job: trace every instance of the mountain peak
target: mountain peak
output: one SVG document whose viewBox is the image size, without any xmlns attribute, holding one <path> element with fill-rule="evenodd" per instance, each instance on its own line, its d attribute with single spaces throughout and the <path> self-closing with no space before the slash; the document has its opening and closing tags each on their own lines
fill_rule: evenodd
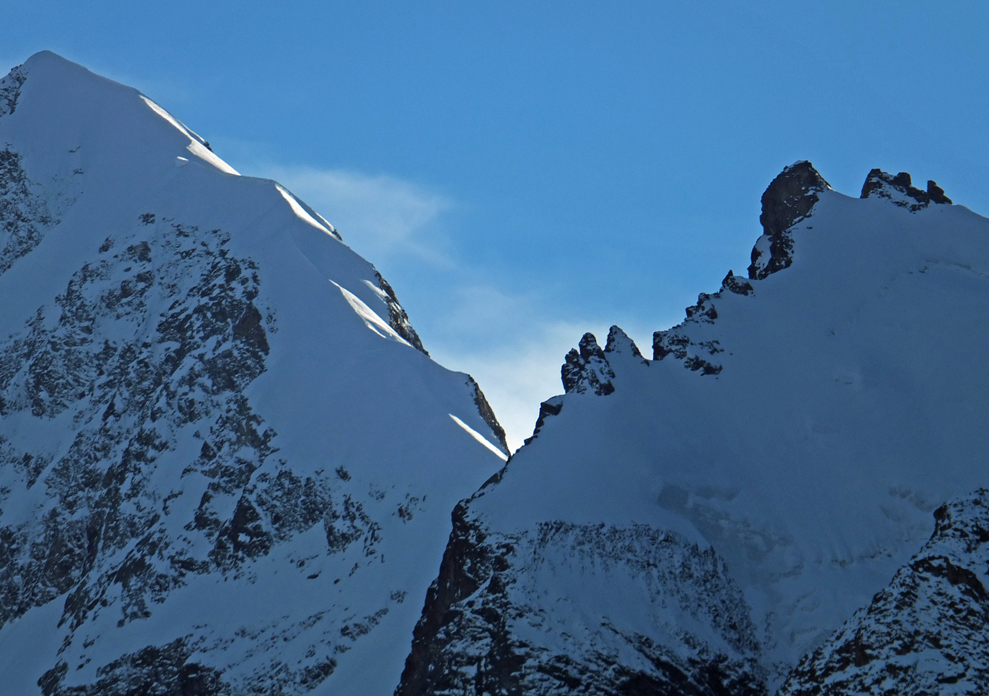
<svg viewBox="0 0 989 696">
<path fill-rule="evenodd" d="M 189 128 L 137 90 L 101 77 L 51 52 L 41 52 L 0 80 L 0 359 L 0 643 L 8 648 L 27 636 L 51 636 L 51 651 L 40 644 L 3 665 L 5 693 L 94 694 L 143 692 L 305 694 L 320 685 L 334 693 L 388 693 L 399 680 L 407 639 L 448 537 L 450 510 L 501 467 L 501 429 L 475 381 L 429 360 L 392 287 L 313 210 L 274 181 L 236 176 Z"/>
<path fill-rule="evenodd" d="M 562 380 L 566 393 L 585 393 L 589 390 L 598 395 L 607 395 L 615 391 L 611 381 L 615 376 L 607 358 L 597 342 L 596 337 L 590 333 L 585 333 L 579 342 L 579 349 L 573 349 L 566 355 L 565 362 L 561 369 Z"/>
<path fill-rule="evenodd" d="M 30 56 L 22 65 L 26 68 L 32 68 L 36 66 L 42 66 L 40 67 L 55 65 L 72 66 L 77 69 L 89 72 L 86 68 L 52 51 L 46 49 L 37 52 Z"/>
<path fill-rule="evenodd" d="M 801 160 L 787 167 L 772 181 L 762 197 L 762 213 L 759 219 L 765 232 L 753 250 L 748 272 L 751 279 L 761 279 L 791 265 L 792 241 L 787 232 L 795 223 L 808 216 L 819 199 L 818 194 L 831 188 L 827 181 L 821 176 L 809 161 Z"/>
</svg>

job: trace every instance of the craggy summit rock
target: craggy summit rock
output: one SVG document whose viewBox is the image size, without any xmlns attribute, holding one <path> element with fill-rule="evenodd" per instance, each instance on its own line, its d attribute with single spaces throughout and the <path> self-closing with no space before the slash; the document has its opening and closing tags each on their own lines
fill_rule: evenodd
<svg viewBox="0 0 989 696">
<path fill-rule="evenodd" d="M 589 390 L 598 395 L 607 395 L 615 391 L 612 381 L 614 373 L 604 353 L 598 344 L 594 335 L 586 332 L 579 342 L 579 349 L 573 349 L 567 354 L 561 373 L 564 388 L 566 393 L 585 393 Z"/>
<path fill-rule="evenodd" d="M 792 240 L 787 231 L 797 222 L 808 216 L 819 199 L 818 193 L 831 188 L 829 184 L 808 161 L 798 161 L 783 170 L 771 183 L 762 197 L 762 213 L 759 219 L 765 232 L 753 249 L 748 273 L 750 279 L 761 279 L 791 265 Z"/>
<path fill-rule="evenodd" d="M 897 206 L 908 208 L 912 213 L 927 207 L 930 203 L 943 204 L 952 204 L 951 199 L 946 196 L 944 191 L 932 180 L 928 180 L 926 192 L 913 186 L 910 173 L 901 172 L 894 176 L 876 168 L 871 170 L 863 186 L 861 199 L 877 197 L 889 199 Z"/>
</svg>

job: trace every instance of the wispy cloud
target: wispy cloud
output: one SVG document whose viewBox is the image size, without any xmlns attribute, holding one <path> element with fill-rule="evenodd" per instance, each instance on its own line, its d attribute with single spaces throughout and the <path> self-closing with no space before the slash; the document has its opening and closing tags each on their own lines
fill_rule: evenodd
<svg viewBox="0 0 989 696">
<path fill-rule="evenodd" d="M 538 288 L 507 287 L 495 272 L 454 248 L 450 241 L 448 217 L 463 204 L 434 189 L 391 176 L 305 166 L 289 166 L 266 163 L 251 144 L 221 142 L 218 151 L 235 154 L 231 163 L 245 174 L 276 179 L 338 228 L 347 244 L 387 272 L 434 360 L 450 369 L 467 372 L 477 380 L 507 432 L 510 447 L 514 451 L 532 431 L 541 401 L 563 392 L 559 370 L 567 351 L 576 345 L 583 333 L 591 330 L 603 344 L 611 322 L 587 316 L 560 317 L 559 311 Z M 652 328 L 622 325 L 633 338 L 648 342 Z"/>
<path fill-rule="evenodd" d="M 469 373 L 476 379 L 506 432 L 510 449 L 514 452 L 531 433 L 538 414 L 540 402 L 563 392 L 560 376 L 560 366 L 567 351 L 575 345 L 574 336 L 579 337 L 586 328 L 563 324 L 550 324 L 522 334 L 510 335 L 500 344 L 477 345 L 473 351 L 460 346 L 452 350 L 444 344 L 431 346 L 433 358 L 448 368 Z"/>
<path fill-rule="evenodd" d="M 324 169 L 270 165 L 261 165 L 252 173 L 279 181 L 337 227 L 347 243 L 371 260 L 397 256 L 412 256 L 418 261 L 440 266 L 451 266 L 454 262 L 447 251 L 448 245 L 443 230 L 442 218 L 454 205 L 452 199 L 428 188 L 386 175 L 371 175 L 340 169 Z"/>
<path fill-rule="evenodd" d="M 446 367 L 471 374 L 478 382 L 507 433 L 510 449 L 514 451 L 531 435 L 541 402 L 563 392 L 560 370 L 567 352 L 574 347 L 585 332 L 592 332 L 603 346 L 612 321 L 589 317 L 571 317 L 563 321 L 539 295 L 512 292 L 490 284 L 463 284 L 455 289 L 456 295 L 448 310 L 430 326 L 434 335 L 429 347 L 434 358 Z M 646 354 L 650 354 L 652 329 L 636 322 L 622 326 Z"/>
</svg>

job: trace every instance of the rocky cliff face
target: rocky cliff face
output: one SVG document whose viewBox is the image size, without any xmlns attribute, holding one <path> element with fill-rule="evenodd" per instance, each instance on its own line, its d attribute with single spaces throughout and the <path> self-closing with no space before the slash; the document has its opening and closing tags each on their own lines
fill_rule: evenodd
<svg viewBox="0 0 989 696">
<path fill-rule="evenodd" d="M 818 200 L 820 193 L 831 187 L 808 161 L 799 161 L 785 169 L 774 179 L 762 197 L 762 212 L 760 219 L 764 232 L 754 246 L 748 271 L 750 279 L 763 279 L 771 274 L 790 266 L 792 262 L 793 241 L 790 231 L 795 224 L 808 216 Z"/>
<path fill-rule="evenodd" d="M 852 648 L 827 636 L 875 595 L 930 536 L 929 516 L 941 502 L 982 479 L 977 463 L 985 437 L 953 419 L 970 417 L 948 402 L 981 400 L 969 381 L 985 382 L 968 312 L 953 312 L 954 301 L 989 308 L 989 224 L 939 197 L 916 209 L 876 194 L 863 201 L 834 193 L 808 162 L 786 168 L 763 196 L 764 235 L 757 241 L 749 280 L 728 273 L 718 293 L 701 294 L 681 325 L 655 333 L 652 362 L 615 326 L 603 350 L 590 333 L 565 358 L 561 376 L 566 393 L 542 404 L 535 432 L 504 469 L 454 512 L 454 529 L 418 625 L 398 694 L 773 694 L 803 657 L 825 643 L 792 674 L 785 693 L 847 693 L 819 686 L 839 678 L 850 686 L 877 689 L 880 677 L 853 671 L 856 661 L 880 674 L 896 652 L 908 663 L 935 639 L 913 629 L 912 611 L 927 612 L 926 594 L 893 587 L 875 598 L 886 621 Z M 957 611 L 965 632 L 943 643 L 967 653 L 966 666 L 983 660 L 975 637 L 986 627 L 980 592 L 969 578 L 981 561 L 977 551 L 959 548 L 955 561 L 931 547 L 907 565 L 914 588 L 920 573 L 943 589 L 943 612 Z M 929 371 L 932 351 L 966 363 Z M 899 693 L 919 693 L 908 671 L 897 670 Z M 946 535 L 948 514 L 943 508 L 936 538 Z M 963 532 L 970 547 L 980 533 L 968 524 Z M 932 679 L 960 680 L 960 669 Z"/>
<path fill-rule="evenodd" d="M 496 452 L 501 429 L 474 380 L 432 364 L 388 281 L 343 244 L 332 227 L 276 183 L 240 177 L 187 128 L 144 96 L 45 52 L 0 81 L 0 264 L 0 535 L 0 643 L 5 691 L 51 695 L 310 693 L 388 693 L 398 681 L 422 597 L 439 563 L 449 531 L 449 510 L 498 469 L 501 460 L 474 438 L 486 439 Z"/>
<path fill-rule="evenodd" d="M 612 527 L 546 521 L 533 529 L 509 535 L 486 533 L 461 505 L 454 513 L 454 528 L 437 581 L 432 585 L 397 694 L 599 694 L 611 696 L 639 694 L 685 694 L 752 695 L 765 693 L 764 674 L 758 663 L 759 647 L 744 599 L 722 560 L 710 549 L 701 549 L 676 534 L 643 525 Z M 636 620 L 613 614 L 617 598 L 638 607 Z M 717 640 L 697 636 L 690 628 L 695 624 L 716 626 Z"/>
<path fill-rule="evenodd" d="M 989 691 L 989 643 L 985 640 L 989 621 L 989 490 L 982 489 L 935 510 L 936 528 L 929 542 L 895 575 L 889 586 L 878 593 L 869 606 L 857 612 L 821 647 L 801 661 L 779 692 L 781 696 L 809 696 L 858 693 L 883 694 L 983 694 Z"/>
</svg>

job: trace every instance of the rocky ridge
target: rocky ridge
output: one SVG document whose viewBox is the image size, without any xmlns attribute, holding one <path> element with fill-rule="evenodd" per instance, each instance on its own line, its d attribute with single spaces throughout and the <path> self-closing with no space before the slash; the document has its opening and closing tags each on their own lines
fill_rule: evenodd
<svg viewBox="0 0 989 696">
<path fill-rule="evenodd" d="M 931 203 L 938 204 L 952 204 L 951 199 L 946 196 L 944 191 L 932 180 L 928 180 L 926 191 L 918 189 L 912 185 L 912 179 L 909 173 L 901 172 L 893 176 L 879 169 L 872 169 L 869 174 L 863 186 L 861 198 L 886 198 L 896 205 L 908 209 L 913 213 L 928 207 Z"/>
<path fill-rule="evenodd" d="M 605 350 L 587 333 L 566 357 L 561 373 L 565 394 L 543 402 L 533 435 L 511 461 L 454 512 L 454 526 L 437 580 L 431 586 L 397 694 L 773 694 L 806 650 L 835 628 L 836 615 L 850 615 L 863 593 L 898 558 L 908 555 L 933 505 L 924 494 L 906 485 L 892 485 L 868 525 L 889 530 L 860 550 L 829 559 L 817 542 L 798 542 L 796 529 L 774 528 L 740 505 L 739 462 L 725 461 L 725 473 L 709 473 L 700 485 L 677 471 L 709 465 L 704 447 L 720 441 L 711 429 L 750 412 L 732 383 L 758 384 L 759 369 L 739 366 L 739 355 L 753 361 L 752 339 L 739 334 L 737 315 L 756 316 L 763 305 L 772 314 L 799 315 L 800 310 L 782 310 L 776 285 L 761 285 L 770 275 L 808 261 L 802 249 L 835 230 L 835 205 L 846 205 L 807 161 L 786 168 L 763 195 L 763 235 L 757 242 L 748 280 L 729 272 L 717 293 L 701 294 L 681 325 L 655 334 L 653 361 L 647 361 L 619 327 L 612 327 Z M 751 437 L 747 446 L 771 450 L 792 425 L 766 425 L 744 415 Z M 856 585 L 839 609 L 825 603 L 829 586 Z M 688 398 L 655 399 L 657 393 L 685 396 L 703 388 L 705 411 Z M 637 475 L 625 489 L 614 482 L 650 466 L 657 469 L 653 479 Z M 807 457 L 807 445 L 798 438 L 792 455 L 773 454 L 774 459 Z M 823 485 L 798 483 L 834 505 Z M 756 341 L 770 366 L 786 364 Z M 794 599 L 767 605 L 766 594 L 793 595 Z M 855 386 L 841 371 L 822 379 Z M 894 225 L 908 224 L 891 212 L 876 210 Z M 985 629 L 981 609 L 964 612 Z M 736 388 L 750 401 L 759 402 L 749 386 Z M 820 684 L 821 670 L 811 673 L 805 684 Z M 911 693 L 908 677 L 896 693 Z M 780 503 L 759 499 L 764 511 Z M 743 445 L 730 441 L 735 460 Z M 947 205 L 943 192 L 929 202 Z M 675 459 L 686 448 L 694 460 Z M 808 689 L 792 693 L 846 693 Z M 919 264 L 905 276 L 928 271 Z M 653 434 L 664 419 L 675 422 Z M 898 612 L 904 600 L 890 601 Z M 881 651 L 873 664 L 884 665 Z M 863 434 L 876 437 L 870 425 Z"/>
<path fill-rule="evenodd" d="M 779 692 L 779 696 L 829 696 L 841 694 L 866 693 L 884 696 L 898 694 L 985 694 L 989 688 L 989 645 L 986 640 L 989 610 L 989 490 L 983 489 L 944 505 L 935 512 L 936 528 L 930 540 L 911 561 L 897 572 L 889 586 L 877 594 L 869 606 L 856 613 L 822 646 L 799 662 Z"/>
</svg>

